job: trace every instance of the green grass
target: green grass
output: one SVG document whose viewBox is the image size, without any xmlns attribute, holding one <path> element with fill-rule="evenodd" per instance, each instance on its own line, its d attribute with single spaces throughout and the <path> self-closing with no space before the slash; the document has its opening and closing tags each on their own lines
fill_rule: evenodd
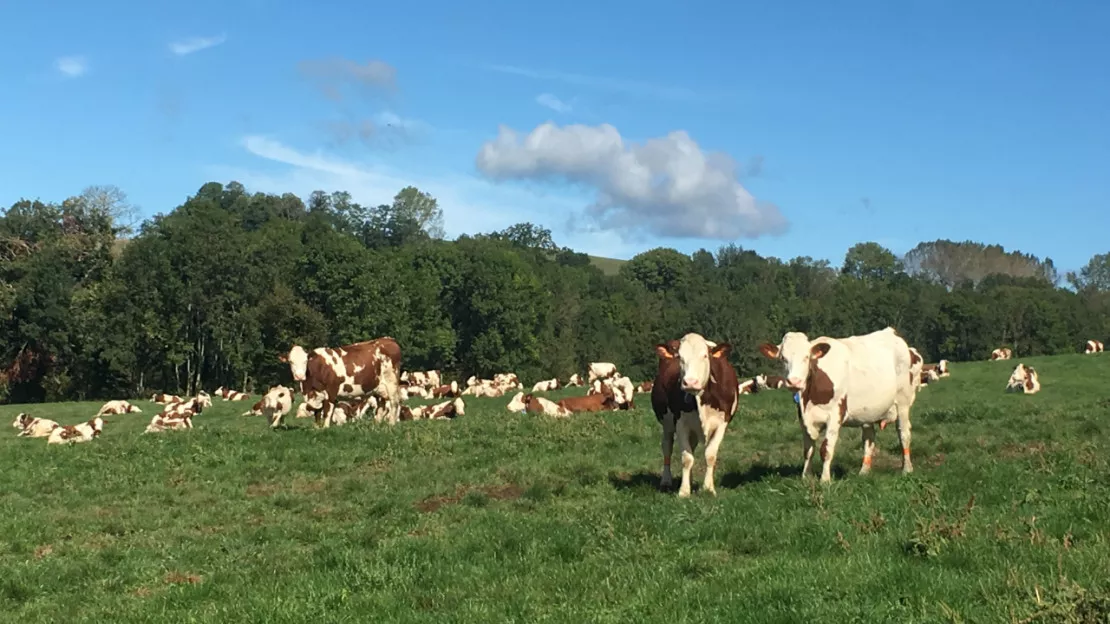
<svg viewBox="0 0 1110 624">
<path fill-rule="evenodd" d="M 239 417 L 250 405 L 217 402 L 192 431 L 140 435 L 155 407 L 142 401 L 143 414 L 111 417 L 100 440 L 68 448 L 17 438 L 9 423 L 21 409 L 68 424 L 90 418 L 98 403 L 3 407 L 0 484 L 0 620 L 10 622 L 564 622 L 1010 622 L 1052 609 L 1073 615 L 1107 609 L 1110 571 L 1110 401 L 1106 397 L 1110 357 L 1076 356 L 1024 359 L 1039 370 L 1044 390 L 1036 396 L 1006 395 L 1002 390 L 1015 362 L 953 364 L 952 376 L 922 391 L 914 413 L 914 475 L 902 476 L 895 428 L 882 431 L 872 476 L 858 477 L 862 449 L 857 429 L 841 436 L 832 485 L 799 479 L 801 441 L 790 396 L 783 390 L 744 398 L 722 446 L 716 498 L 697 490 L 689 501 L 655 489 L 660 467 L 659 432 L 646 395 L 637 395 L 638 410 L 558 420 L 507 413 L 504 399 L 467 400 L 467 414 L 454 422 L 364 423 L 322 431 L 295 419 L 289 431 L 268 431 L 261 417 Z M 699 485 L 704 461 L 699 448 L 694 487 Z"/>
<path fill-rule="evenodd" d="M 589 257 L 591 264 L 601 270 L 603 274 L 612 276 L 613 275 L 617 275 L 621 266 L 628 261 L 625 260 L 599 257 L 590 255 Z"/>
</svg>

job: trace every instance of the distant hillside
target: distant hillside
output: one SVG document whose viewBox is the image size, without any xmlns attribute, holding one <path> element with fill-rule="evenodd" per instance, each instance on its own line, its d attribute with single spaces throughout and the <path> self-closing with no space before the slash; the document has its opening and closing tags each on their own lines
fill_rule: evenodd
<svg viewBox="0 0 1110 624">
<path fill-rule="evenodd" d="M 616 275 L 623 264 L 628 261 L 625 260 L 606 258 L 594 256 L 589 256 L 592 265 L 600 269 L 605 275 Z"/>
</svg>

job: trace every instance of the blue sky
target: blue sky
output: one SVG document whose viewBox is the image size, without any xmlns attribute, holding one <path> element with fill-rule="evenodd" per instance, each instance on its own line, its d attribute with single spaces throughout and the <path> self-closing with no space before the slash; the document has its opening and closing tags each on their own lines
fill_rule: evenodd
<svg viewBox="0 0 1110 624">
<path fill-rule="evenodd" d="M 412 183 L 440 198 L 448 233 L 487 231 L 527 219 L 553 229 L 557 242 L 592 253 L 625 258 L 659 244 L 687 251 L 734 242 L 769 256 L 841 259 L 849 245 L 873 239 L 901 254 L 923 239 L 973 239 L 1050 257 L 1067 270 L 1110 248 L 1110 38 L 1110 2 L 709 2 L 613 1 L 546 4 L 513 2 L 304 3 L 252 0 L 141 3 L 109 1 L 0 3 L 0 23 L 8 24 L 0 70 L 5 96 L 0 101 L 0 205 L 28 196 L 59 201 L 90 184 L 116 184 L 148 215 L 169 211 L 206 181 L 239 179 L 253 191 L 309 193 L 312 189 L 349 190 L 361 203 L 384 203 L 402 186 Z"/>
</svg>

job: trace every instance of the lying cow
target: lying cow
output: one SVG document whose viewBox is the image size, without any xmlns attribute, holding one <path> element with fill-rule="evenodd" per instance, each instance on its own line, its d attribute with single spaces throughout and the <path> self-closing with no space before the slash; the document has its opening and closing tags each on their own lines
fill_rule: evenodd
<svg viewBox="0 0 1110 624">
<path fill-rule="evenodd" d="M 192 419 L 193 413 L 188 411 L 178 414 L 167 414 L 163 413 L 155 415 L 144 431 L 144 433 L 156 433 L 169 430 L 183 430 L 193 428 Z"/>
<path fill-rule="evenodd" d="M 803 475 L 807 475 L 817 438 L 824 428 L 825 439 L 820 449 L 823 463 L 821 482 L 831 481 L 831 465 L 841 427 L 861 427 L 865 457 L 859 474 L 870 473 L 875 443 L 875 425 L 897 421 L 903 453 L 903 474 L 913 470 L 910 454 L 911 432 L 910 411 L 916 398 L 916 388 L 912 377 L 910 348 L 892 327 L 868 334 L 838 339 L 823 336 L 811 341 L 804 333 L 792 332 L 785 334 L 780 345 L 763 344 L 759 349 L 766 357 L 781 362 L 786 373 L 788 388 L 800 393 L 799 410 L 803 434 L 804 456 Z"/>
<path fill-rule="evenodd" d="M 704 444 L 706 467 L 703 487 L 715 496 L 714 472 L 720 445 L 738 404 L 738 384 L 735 370 L 727 360 L 732 345 L 712 343 L 697 333 L 688 333 L 679 340 L 673 340 L 655 347 L 659 362 L 652 395 L 652 406 L 657 419 L 663 425 L 663 471 L 661 486 L 670 487 L 672 479 L 670 465 L 674 436 L 677 431 L 682 455 L 682 480 L 678 496 L 689 497 L 691 493 L 691 474 L 695 459 L 693 454 L 699 444 Z"/>
<path fill-rule="evenodd" d="M 928 364 L 924 365 L 923 370 L 925 372 L 934 372 L 937 378 L 949 376 L 948 360 L 942 359 L 936 364 Z"/>
<path fill-rule="evenodd" d="M 579 374 L 576 373 L 571 375 L 566 384 L 566 387 L 573 387 L 582 386 L 583 383 Z"/>
<path fill-rule="evenodd" d="M 33 417 L 26 413 L 19 413 L 12 426 L 21 430 L 16 437 L 28 437 L 33 438 L 48 437 L 54 429 L 61 426 L 55 421 L 43 418 Z"/>
<path fill-rule="evenodd" d="M 543 414 L 559 418 L 569 417 L 571 412 L 557 403 L 543 397 L 537 397 L 530 393 L 526 394 L 522 392 L 518 392 L 509 403 L 507 407 L 508 411 L 535 414 Z"/>
<path fill-rule="evenodd" d="M 271 428 L 275 428 L 283 423 L 285 417 L 292 408 L 293 392 L 290 388 L 281 385 L 277 385 L 268 389 L 266 393 L 245 415 L 264 415 L 270 424 Z"/>
<path fill-rule="evenodd" d="M 441 398 L 448 397 L 455 398 L 460 396 L 461 394 L 457 381 L 452 381 L 450 384 L 440 385 L 432 389 L 430 393 L 432 398 Z"/>
<path fill-rule="evenodd" d="M 1104 352 L 1104 346 L 1102 342 L 1097 340 L 1087 340 L 1084 346 L 1084 354 L 1090 354 Z"/>
<path fill-rule="evenodd" d="M 216 395 L 221 397 L 225 401 L 243 401 L 249 399 L 250 395 L 249 394 L 233 390 L 220 386 L 215 392 Z"/>
<path fill-rule="evenodd" d="M 560 382 L 556 377 L 548 380 L 540 381 L 534 384 L 532 391 L 533 393 L 554 391 L 560 389 Z"/>
<path fill-rule="evenodd" d="M 141 413 L 141 409 L 125 400 L 113 400 L 105 403 L 98 412 L 96 416 L 115 415 L 120 415 L 128 413 Z"/>
<path fill-rule="evenodd" d="M 557 402 L 558 406 L 570 413 L 587 412 L 596 412 L 604 410 L 614 410 L 618 407 L 613 391 L 608 385 L 602 384 L 598 393 L 584 396 L 567 397 L 562 399 Z"/>
<path fill-rule="evenodd" d="M 601 393 L 602 386 L 608 386 L 613 393 L 616 409 L 625 410 L 634 409 L 634 398 L 635 390 L 632 383 L 629 378 L 621 376 L 620 373 L 606 381 L 599 380 L 595 380 L 587 394 L 592 395 Z"/>
<path fill-rule="evenodd" d="M 617 375 L 617 368 L 615 364 L 608 362 L 593 362 L 588 365 L 588 383 L 592 384 L 596 380 L 605 380 Z"/>
<path fill-rule="evenodd" d="M 152 395 L 151 402 L 159 404 L 169 404 L 182 402 L 183 400 L 180 396 L 163 393 L 156 393 Z"/>
<path fill-rule="evenodd" d="M 1007 392 L 1018 392 L 1026 394 L 1036 394 L 1041 388 L 1037 371 L 1032 367 L 1019 363 L 1009 378 L 1006 389 Z"/>
<path fill-rule="evenodd" d="M 752 394 L 758 391 L 758 386 L 756 380 L 752 378 L 738 384 L 738 394 L 742 395 L 747 394 Z"/>
<path fill-rule="evenodd" d="M 636 393 L 650 393 L 652 390 L 654 384 L 653 381 L 646 381 L 639 384 L 636 388 Z"/>
<path fill-rule="evenodd" d="M 47 440 L 48 444 L 70 444 L 87 442 L 101 435 L 104 422 L 102 418 L 98 416 L 86 422 L 75 425 L 55 427 L 50 433 Z"/>
<path fill-rule="evenodd" d="M 992 351 L 990 358 L 991 361 L 1000 360 L 1007 360 L 1011 359 L 1012 355 L 1012 350 L 1007 347 L 1002 347 L 996 349 Z"/>
<path fill-rule="evenodd" d="M 443 402 L 439 404 L 416 407 L 411 408 L 407 406 L 402 407 L 400 419 L 405 421 L 410 420 L 443 420 L 452 419 L 458 416 L 465 415 L 465 406 L 464 401 L 460 398 L 453 399 L 455 400 Z"/>
</svg>

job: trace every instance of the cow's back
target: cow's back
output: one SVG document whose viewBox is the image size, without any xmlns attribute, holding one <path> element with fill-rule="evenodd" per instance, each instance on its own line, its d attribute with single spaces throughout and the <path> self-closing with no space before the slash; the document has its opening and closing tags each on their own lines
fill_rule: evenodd
<svg viewBox="0 0 1110 624">
<path fill-rule="evenodd" d="M 911 367 L 909 346 L 891 327 L 876 332 L 837 340 L 822 337 L 813 342 L 827 341 L 834 345 L 827 356 L 817 361 L 839 387 L 835 389 L 838 398 L 846 397 L 848 417 L 873 417 L 886 412 L 895 401 L 912 401 L 916 394 L 910 376 Z"/>
</svg>

